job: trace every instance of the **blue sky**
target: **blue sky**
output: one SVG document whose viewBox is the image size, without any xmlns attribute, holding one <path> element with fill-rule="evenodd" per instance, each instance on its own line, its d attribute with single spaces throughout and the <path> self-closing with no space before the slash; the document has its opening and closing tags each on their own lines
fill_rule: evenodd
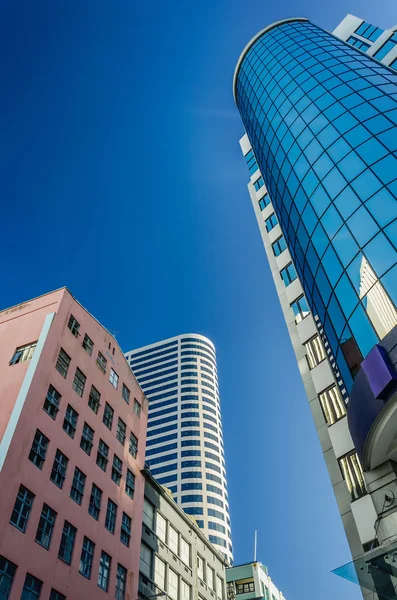
<svg viewBox="0 0 397 600">
<path fill-rule="evenodd" d="M 248 40 L 269 22 L 290 16 L 304 16 L 331 31 L 349 11 L 383 28 L 397 23 L 397 7 L 388 0 L 283 1 L 221 0 L 150 2 L 87 0 L 25 2 L 3 0 L 0 26 L 2 93 L 0 97 L 2 192 L 0 249 L 1 301 L 2 308 L 64 285 L 116 336 L 125 350 L 185 332 L 199 332 L 211 338 L 217 346 L 235 555 L 237 563 L 252 560 L 254 529 L 259 530 L 258 556 L 288 600 L 352 600 L 361 597 L 354 586 L 330 574 L 330 570 L 350 560 L 340 519 L 246 189 L 248 173 L 237 142 L 244 132 L 232 98 L 232 76 L 237 58 Z"/>
</svg>

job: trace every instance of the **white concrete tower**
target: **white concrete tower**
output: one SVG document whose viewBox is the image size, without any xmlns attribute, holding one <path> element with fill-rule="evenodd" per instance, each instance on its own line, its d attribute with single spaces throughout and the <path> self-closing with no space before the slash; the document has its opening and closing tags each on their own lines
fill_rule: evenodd
<svg viewBox="0 0 397 600">
<path fill-rule="evenodd" d="M 220 405 L 215 348 L 210 339 L 198 334 L 185 334 L 130 351 L 125 355 L 138 381 L 149 400 L 149 413 L 146 456 L 151 472 L 156 479 L 171 490 L 174 498 L 185 512 L 195 517 L 200 527 L 218 550 L 232 563 L 232 545 Z"/>
</svg>

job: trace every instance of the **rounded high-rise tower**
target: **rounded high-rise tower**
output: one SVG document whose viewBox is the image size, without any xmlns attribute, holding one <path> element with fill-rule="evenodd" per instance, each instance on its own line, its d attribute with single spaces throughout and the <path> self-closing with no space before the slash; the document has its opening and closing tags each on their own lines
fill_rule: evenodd
<svg viewBox="0 0 397 600">
<path fill-rule="evenodd" d="M 138 381 L 149 400 L 149 414 L 146 453 L 146 458 L 152 473 L 158 481 L 170 489 L 174 498 L 186 513 L 193 515 L 209 539 L 231 564 L 233 559 L 227 486 L 215 347 L 209 339 L 199 334 L 185 334 L 137 349 L 126 353 L 126 357 Z"/>
</svg>

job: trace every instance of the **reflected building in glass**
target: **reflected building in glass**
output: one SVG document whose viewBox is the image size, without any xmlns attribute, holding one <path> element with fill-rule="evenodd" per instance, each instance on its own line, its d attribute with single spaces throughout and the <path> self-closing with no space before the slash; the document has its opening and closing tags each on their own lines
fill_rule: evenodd
<svg viewBox="0 0 397 600">
<path fill-rule="evenodd" d="M 247 134 L 239 141 L 251 175 L 248 188 L 318 433 L 353 557 L 379 566 L 397 535 L 397 420 L 392 409 L 397 398 L 397 309 L 397 71 L 397 35 L 395 28 L 384 31 L 349 14 L 332 34 L 302 18 L 288 19 L 272 24 L 253 37 L 240 56 L 234 74 L 233 94 Z M 364 594 L 377 591 L 380 597 L 395 598 L 394 570 L 382 564 L 381 573 L 361 583 Z"/>
</svg>

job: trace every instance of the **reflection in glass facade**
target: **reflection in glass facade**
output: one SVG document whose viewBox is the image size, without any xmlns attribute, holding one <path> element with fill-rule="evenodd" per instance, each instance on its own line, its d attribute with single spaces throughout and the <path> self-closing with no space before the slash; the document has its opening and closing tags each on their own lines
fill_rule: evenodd
<svg viewBox="0 0 397 600">
<path fill-rule="evenodd" d="M 372 348 L 397 322 L 397 73 L 306 20 L 300 19 L 281 22 L 268 28 L 256 37 L 240 59 L 235 78 L 235 98 L 258 164 L 310 307 L 319 327 L 324 333 L 348 391 L 359 364 Z"/>
</svg>

